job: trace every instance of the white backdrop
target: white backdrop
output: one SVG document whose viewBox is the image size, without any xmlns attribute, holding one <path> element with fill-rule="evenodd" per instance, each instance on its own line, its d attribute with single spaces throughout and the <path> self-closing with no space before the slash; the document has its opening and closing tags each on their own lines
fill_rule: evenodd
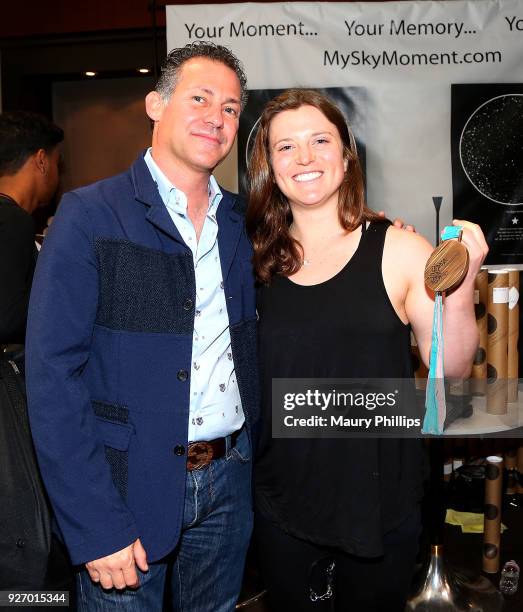
<svg viewBox="0 0 523 612">
<path fill-rule="evenodd" d="M 434 242 L 434 210 L 431 196 L 444 196 L 440 219 L 446 224 L 452 217 L 451 114 L 451 84 L 523 84 L 523 3 L 519 0 L 462 0 L 435 2 L 428 1 L 340 3 L 299 2 L 293 3 L 246 3 L 211 5 L 179 5 L 167 7 L 167 41 L 169 49 L 200 39 L 227 45 L 243 62 L 247 71 L 249 89 L 275 89 L 293 86 L 316 87 L 363 87 L 367 93 L 365 146 L 368 202 L 375 210 L 384 209 L 389 216 L 399 216 L 415 224 L 422 233 Z M 236 151 L 217 174 L 225 186 L 235 190 L 236 186 Z M 518 213 L 518 202 L 512 202 L 510 209 Z M 499 211 L 493 214 L 493 221 L 501 216 Z"/>
</svg>

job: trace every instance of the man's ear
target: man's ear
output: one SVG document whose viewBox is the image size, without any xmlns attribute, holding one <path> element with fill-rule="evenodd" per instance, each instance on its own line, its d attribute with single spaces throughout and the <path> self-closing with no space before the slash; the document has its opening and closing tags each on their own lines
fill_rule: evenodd
<svg viewBox="0 0 523 612">
<path fill-rule="evenodd" d="M 36 151 L 33 155 L 33 160 L 36 167 L 43 175 L 47 174 L 48 168 L 48 156 L 46 151 L 41 148 Z"/>
<path fill-rule="evenodd" d="M 159 93 L 155 91 L 150 91 L 147 95 L 145 99 L 145 106 L 146 112 L 149 118 L 153 121 L 159 121 L 163 113 L 164 107 L 164 103 Z"/>
</svg>

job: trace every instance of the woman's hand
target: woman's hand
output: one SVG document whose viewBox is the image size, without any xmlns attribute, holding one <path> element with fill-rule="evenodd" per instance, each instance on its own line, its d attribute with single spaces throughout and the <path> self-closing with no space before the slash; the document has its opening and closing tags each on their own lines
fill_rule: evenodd
<svg viewBox="0 0 523 612">
<path fill-rule="evenodd" d="M 404 229 L 408 231 L 413 232 L 415 233 L 416 231 L 414 226 L 409 224 L 405 225 L 404 221 L 400 218 L 396 218 L 392 221 L 393 226 L 399 229 Z M 386 216 L 384 211 L 379 211 L 378 214 L 380 217 L 385 218 Z"/>
<path fill-rule="evenodd" d="M 468 251 L 469 257 L 469 268 L 462 285 L 468 285 L 473 282 L 481 267 L 489 250 L 484 235 L 480 226 L 474 223 L 464 220 L 453 219 L 453 226 L 463 226 L 462 242 Z"/>
</svg>

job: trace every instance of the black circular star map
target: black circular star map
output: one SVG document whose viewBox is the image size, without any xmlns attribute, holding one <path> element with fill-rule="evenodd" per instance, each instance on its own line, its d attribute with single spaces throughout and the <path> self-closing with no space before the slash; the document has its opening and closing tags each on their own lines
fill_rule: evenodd
<svg viewBox="0 0 523 612">
<path fill-rule="evenodd" d="M 483 196 L 496 203 L 507 205 L 523 204 L 523 94 L 507 94 L 490 99 L 477 108 L 468 119 L 462 132 L 460 142 L 460 158 L 463 169 L 469 181 Z"/>
</svg>

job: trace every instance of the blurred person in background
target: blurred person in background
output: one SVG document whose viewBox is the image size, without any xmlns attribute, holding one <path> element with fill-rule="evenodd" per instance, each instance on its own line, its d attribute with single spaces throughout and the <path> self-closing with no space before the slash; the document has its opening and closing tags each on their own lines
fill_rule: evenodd
<svg viewBox="0 0 523 612">
<path fill-rule="evenodd" d="M 0 323 L 0 344 L 24 344 L 29 297 L 36 260 L 35 225 L 32 215 L 38 208 L 49 203 L 58 188 L 59 176 L 60 143 L 63 139 L 63 131 L 42 116 L 27 112 L 13 112 L 0 115 Z"/>
<path fill-rule="evenodd" d="M 44 490 L 41 483 L 29 429 L 26 406 L 24 376 L 24 344 L 29 298 L 37 254 L 33 213 L 52 199 L 58 187 L 59 175 L 60 144 L 64 136 L 61 129 L 42 116 L 27 112 L 13 112 L 0 115 L 0 496 L 2 500 L 0 507 L 0 588 L 49 588 L 60 583 L 50 578 L 50 565 L 56 566 L 58 548 L 51 555 L 50 515 Z"/>
</svg>

